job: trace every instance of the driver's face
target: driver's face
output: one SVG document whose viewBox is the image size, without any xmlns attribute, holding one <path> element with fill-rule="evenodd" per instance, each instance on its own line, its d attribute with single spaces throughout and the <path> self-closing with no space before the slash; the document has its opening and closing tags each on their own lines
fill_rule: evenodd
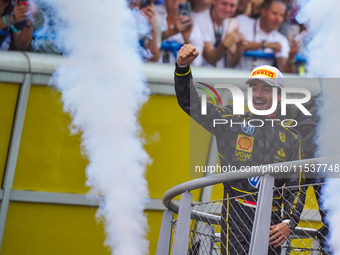
<svg viewBox="0 0 340 255">
<path fill-rule="evenodd" d="M 253 80 L 249 85 L 252 89 L 252 93 L 253 107 L 258 110 L 266 110 L 270 109 L 273 103 L 273 87 L 265 82 L 261 80 Z M 278 102 L 282 101 L 281 100 L 281 96 L 279 93 L 278 98 Z M 276 114 L 276 109 L 273 114 L 274 117 Z M 268 116 L 266 117 L 270 117 L 272 116 Z"/>
</svg>

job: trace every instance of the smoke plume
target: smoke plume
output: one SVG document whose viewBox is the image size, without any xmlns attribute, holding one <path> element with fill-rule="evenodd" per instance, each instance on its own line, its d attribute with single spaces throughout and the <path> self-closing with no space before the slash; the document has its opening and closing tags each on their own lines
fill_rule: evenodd
<svg viewBox="0 0 340 255">
<path fill-rule="evenodd" d="M 141 128 L 137 121 L 139 108 L 148 98 L 149 92 L 145 84 L 145 78 L 141 74 L 142 63 L 139 55 L 138 34 L 132 13 L 125 0 L 95 0 L 79 1 L 60 0 L 56 1 L 40 0 L 36 3 L 45 5 L 45 24 L 52 28 L 54 46 L 65 55 L 65 60 L 54 74 L 54 82 L 62 93 L 62 99 L 64 103 L 64 110 L 72 114 L 72 132 L 82 132 L 82 144 L 84 152 L 89 160 L 89 164 L 86 169 L 87 184 L 91 189 L 90 194 L 102 195 L 104 199 L 96 215 L 104 220 L 106 232 L 106 239 L 105 244 L 111 248 L 112 254 L 121 255 L 140 255 L 148 253 L 148 243 L 145 237 L 147 221 L 143 212 L 148 194 L 146 181 L 144 175 L 146 165 L 150 160 L 143 147 L 140 137 Z M 52 31 L 43 27 L 40 31 L 46 35 L 46 31 Z"/>
<path fill-rule="evenodd" d="M 322 78 L 323 88 L 323 92 L 322 96 L 323 106 L 320 110 L 319 114 L 321 119 L 317 132 L 318 156 L 322 157 L 335 156 L 337 160 L 326 160 L 320 163 L 326 163 L 335 170 L 339 163 L 340 149 L 340 138 L 338 131 L 340 125 L 339 106 L 340 85 L 339 80 L 340 62 L 339 64 L 340 54 L 339 47 L 340 35 L 338 27 L 340 23 L 340 18 L 339 14 L 340 2 L 332 0 L 325 0 L 321 1 L 317 0 L 299 0 L 302 8 L 298 16 L 299 20 L 307 25 L 310 36 L 310 40 L 308 44 L 309 72 L 314 75 Z M 339 240 L 340 232 L 340 207 L 339 203 L 340 185 L 340 179 L 336 178 L 328 178 L 321 194 L 325 200 L 322 206 L 329 211 L 327 217 L 330 227 L 330 244 L 336 254 L 340 255 L 340 244 Z"/>
</svg>

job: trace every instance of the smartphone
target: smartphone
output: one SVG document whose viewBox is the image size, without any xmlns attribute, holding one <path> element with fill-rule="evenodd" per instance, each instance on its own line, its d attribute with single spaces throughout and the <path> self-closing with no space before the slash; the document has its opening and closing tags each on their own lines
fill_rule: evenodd
<svg viewBox="0 0 340 255">
<path fill-rule="evenodd" d="M 239 23 L 237 19 L 233 18 L 229 18 L 227 30 L 227 33 L 229 33 L 233 31 L 238 28 L 239 28 Z"/>
<path fill-rule="evenodd" d="M 295 25 L 290 25 L 287 29 L 286 35 L 287 39 L 291 42 L 294 39 L 300 34 L 300 28 L 298 24 L 293 24 Z"/>
<path fill-rule="evenodd" d="M 151 5 L 151 1 L 153 0 L 140 0 L 140 9 L 142 9 L 150 5 Z"/>
<path fill-rule="evenodd" d="M 178 15 L 181 16 L 186 16 L 191 17 L 191 6 L 190 2 L 186 2 L 184 3 L 179 3 L 178 6 Z"/>
<path fill-rule="evenodd" d="M 19 6 L 24 5 L 28 5 L 27 0 L 17 0 L 17 2 Z"/>
</svg>

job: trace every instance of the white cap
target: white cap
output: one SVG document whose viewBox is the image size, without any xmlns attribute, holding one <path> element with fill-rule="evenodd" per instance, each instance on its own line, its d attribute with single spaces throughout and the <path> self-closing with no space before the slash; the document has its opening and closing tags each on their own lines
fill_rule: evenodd
<svg viewBox="0 0 340 255">
<path fill-rule="evenodd" d="M 263 65 L 256 68 L 252 71 L 250 77 L 246 82 L 246 84 L 249 84 L 252 80 L 257 79 L 261 80 L 272 86 L 275 86 L 280 88 L 284 88 L 285 85 L 284 78 L 283 74 L 276 68 L 272 66 L 267 65 Z"/>
</svg>

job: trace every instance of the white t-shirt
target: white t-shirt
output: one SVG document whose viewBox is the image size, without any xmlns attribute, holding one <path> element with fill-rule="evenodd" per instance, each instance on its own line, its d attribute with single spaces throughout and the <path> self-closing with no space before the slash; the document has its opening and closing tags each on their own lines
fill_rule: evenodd
<svg viewBox="0 0 340 255">
<path fill-rule="evenodd" d="M 203 61 L 203 55 L 202 57 L 204 43 L 203 42 L 200 31 L 196 25 L 194 25 L 191 32 L 189 39 L 190 40 L 192 45 L 196 47 L 196 50 L 198 50 L 200 54 L 199 55 L 193 62 L 192 65 L 194 66 L 198 66 L 202 65 Z M 168 30 L 167 17 L 167 13 L 166 9 L 164 5 L 156 5 L 156 13 L 160 28 L 162 32 Z M 174 41 L 178 43 L 183 44 L 185 43 L 184 39 L 181 33 L 178 33 L 174 35 L 169 37 L 162 42 L 170 41 Z M 169 59 L 169 63 L 174 64 L 176 61 L 174 54 L 170 52 L 165 53 L 162 49 L 161 52 L 161 56 L 159 60 L 159 63 L 163 63 L 163 59 L 165 54 L 167 54 Z"/>
<path fill-rule="evenodd" d="M 209 42 L 213 44 L 211 45 L 215 45 L 216 41 L 215 31 L 216 31 L 220 30 L 221 34 L 221 41 L 222 41 L 229 30 L 228 28 L 231 28 L 231 23 L 235 23 L 234 24 L 236 27 L 238 25 L 236 24 L 237 20 L 232 18 L 228 18 L 223 21 L 219 29 L 214 23 L 210 14 L 210 9 L 197 13 L 196 12 L 193 16 L 194 22 L 199 28 L 204 42 Z M 218 61 L 216 67 L 221 68 L 225 68 L 226 66 L 226 53 L 222 58 L 222 59 Z M 208 63 L 204 60 L 204 65 L 206 66 L 215 67 Z"/>
<path fill-rule="evenodd" d="M 239 23 L 240 30 L 248 41 L 261 43 L 262 41 L 271 42 L 279 42 L 281 45 L 281 51 L 274 54 L 276 58 L 288 58 L 289 53 L 290 49 L 289 43 L 287 38 L 276 30 L 274 30 L 269 33 L 264 32 L 260 27 L 260 18 L 256 19 L 256 20 L 249 17 L 245 15 L 240 15 L 236 17 Z M 243 57 L 240 62 L 236 67 L 238 69 L 249 70 L 251 71 L 254 67 L 254 61 L 253 57 Z M 256 66 L 267 65 L 274 65 L 274 60 L 272 59 L 256 58 Z M 275 53 L 272 49 L 265 48 L 264 51 L 266 53 Z"/>
</svg>

